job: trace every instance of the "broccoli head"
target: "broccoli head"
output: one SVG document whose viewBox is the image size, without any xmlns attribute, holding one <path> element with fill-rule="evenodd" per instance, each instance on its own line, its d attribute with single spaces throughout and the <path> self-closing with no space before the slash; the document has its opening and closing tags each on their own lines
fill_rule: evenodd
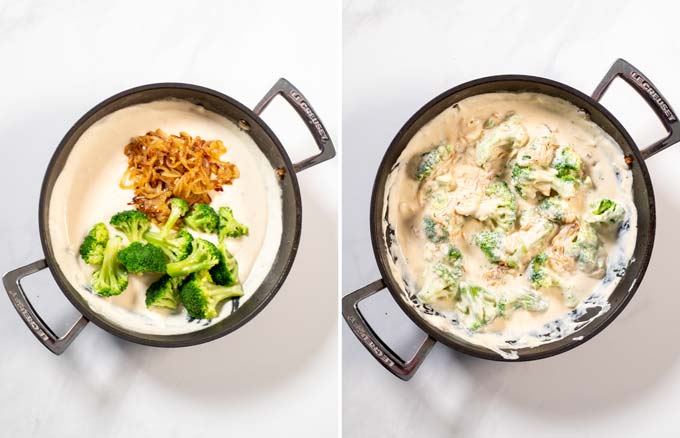
<svg viewBox="0 0 680 438">
<path fill-rule="evenodd" d="M 234 218 L 232 209 L 228 207 L 219 207 L 219 213 L 218 234 L 220 241 L 227 237 L 236 238 L 249 234 L 248 227 L 242 224 Z"/>
<path fill-rule="evenodd" d="M 187 202 L 179 198 L 171 198 L 169 201 L 169 206 L 171 210 L 170 214 L 166 222 L 161 229 L 161 234 L 165 236 L 169 235 L 172 231 L 173 228 L 179 219 L 187 213 L 189 209 L 189 206 Z"/>
<path fill-rule="evenodd" d="M 479 247 L 490 262 L 495 263 L 499 263 L 505 258 L 504 245 L 504 240 L 505 236 L 502 232 L 496 231 L 489 231 L 485 230 L 476 234 L 473 239 L 473 243 Z"/>
<path fill-rule="evenodd" d="M 500 295 L 491 292 L 481 287 L 467 284 L 461 284 L 457 297 L 456 308 L 459 314 L 459 321 L 463 327 L 471 331 L 476 331 L 492 322 L 498 317 L 505 316 L 506 306 L 507 304 L 505 298 Z"/>
<path fill-rule="evenodd" d="M 180 277 L 171 277 L 166 274 L 149 286 L 146 292 L 146 307 L 157 307 L 166 308 L 172 310 L 176 310 L 179 303 L 179 290 L 185 278 Z"/>
<path fill-rule="evenodd" d="M 423 282 L 423 286 L 418 294 L 419 299 L 426 304 L 431 304 L 435 302 L 444 300 L 451 301 L 455 299 L 457 293 L 459 281 L 463 274 L 463 264 L 461 252 L 455 246 L 450 246 L 442 259 L 425 272 Z"/>
<path fill-rule="evenodd" d="M 604 198 L 597 202 L 591 205 L 591 213 L 589 214 L 587 219 L 590 224 L 600 231 L 613 231 L 618 229 L 625 217 L 626 213 L 624 209 L 616 202 L 606 198 Z"/>
<path fill-rule="evenodd" d="M 592 226 L 585 222 L 579 224 L 576 236 L 568 245 L 565 249 L 565 255 L 573 257 L 576 262 L 578 268 L 589 275 L 596 278 L 603 278 L 606 268 L 607 254 L 595 230 Z"/>
<path fill-rule="evenodd" d="M 554 155 L 556 144 L 554 136 L 552 134 L 534 138 L 528 145 L 518 150 L 517 155 L 516 163 L 522 167 L 533 166 L 546 167 L 550 165 Z"/>
<path fill-rule="evenodd" d="M 442 144 L 432 150 L 421 155 L 415 171 L 415 176 L 418 181 L 422 181 L 433 173 L 434 169 L 442 162 L 446 160 L 451 154 L 452 149 L 450 145 L 446 144 Z"/>
<path fill-rule="evenodd" d="M 556 178 L 556 174 L 554 170 L 547 170 L 533 165 L 523 166 L 515 163 L 511 171 L 511 180 L 515 189 L 520 196 L 525 199 L 535 199 L 538 192 L 545 196 L 549 196 L 551 191 L 554 187 Z"/>
<path fill-rule="evenodd" d="M 219 251 L 219 262 L 210 269 L 211 276 L 216 284 L 224 286 L 230 286 L 239 282 L 238 271 L 238 263 L 234 256 L 226 247 L 225 242 L 221 242 L 217 247 Z"/>
<path fill-rule="evenodd" d="M 537 289 L 555 287 L 561 284 L 560 280 L 556 273 L 548 266 L 548 257 L 546 253 L 541 253 L 533 258 L 529 264 L 527 270 L 527 275 L 533 287 Z"/>
<path fill-rule="evenodd" d="M 105 248 L 102 264 L 100 269 L 94 272 L 91 287 L 94 292 L 102 296 L 112 296 L 121 294 L 126 288 L 128 284 L 128 274 L 124 267 L 118 261 L 117 254 L 122 243 L 122 238 L 118 236 L 112 236 L 108 241 Z"/>
<path fill-rule="evenodd" d="M 501 170 L 505 162 L 504 160 L 508 155 L 511 150 L 524 146 L 528 140 L 528 135 L 526 130 L 520 122 L 519 118 L 515 116 L 511 116 L 493 128 L 483 131 L 482 135 L 475 145 L 475 159 L 477 165 L 487 170 L 491 170 L 495 173 Z"/>
<path fill-rule="evenodd" d="M 221 253 L 214 244 L 204 239 L 194 239 L 192 246 L 192 250 L 188 257 L 178 261 L 167 264 L 167 274 L 173 277 L 177 277 L 186 276 L 194 272 L 208 270 L 220 262 Z"/>
<path fill-rule="evenodd" d="M 567 146 L 560 146 L 557 150 L 550 166 L 556 170 L 557 170 L 557 177 L 563 179 L 581 180 L 583 173 L 583 161 L 571 146 L 565 145 Z"/>
<path fill-rule="evenodd" d="M 209 204 L 194 204 L 191 211 L 184 219 L 186 225 L 195 230 L 207 233 L 214 233 L 217 229 L 219 218 L 217 213 Z"/>
<path fill-rule="evenodd" d="M 239 283 L 231 286 L 221 286 L 214 283 L 208 271 L 199 271 L 191 274 L 181 288 L 180 293 L 180 298 L 190 317 L 198 319 L 214 319 L 218 314 L 217 307 L 219 303 L 227 299 L 243 296 L 244 293 L 242 287 Z"/>
<path fill-rule="evenodd" d="M 115 214 L 110 220 L 110 224 L 115 228 L 125 234 L 130 242 L 134 242 L 142 240 L 144 233 L 150 229 L 150 222 L 145 214 L 136 210 L 127 210 Z"/>
<path fill-rule="evenodd" d="M 527 289 L 523 289 L 512 301 L 510 304 L 513 310 L 523 309 L 534 312 L 544 312 L 549 306 L 548 302 L 540 294 L 533 290 Z"/>
<path fill-rule="evenodd" d="M 514 228 L 517 216 L 517 205 L 515 197 L 508 187 L 506 183 L 500 180 L 496 180 L 487 186 L 485 193 L 485 199 L 481 202 L 479 207 L 476 211 L 475 217 L 481 221 L 490 223 L 496 229 L 507 231 Z"/>
<path fill-rule="evenodd" d="M 147 272 L 160 273 L 165 273 L 167 260 L 165 253 L 160 248 L 149 243 L 144 243 L 136 241 L 118 252 L 118 261 L 125 267 L 128 272 L 135 273 L 143 273 Z"/>
<path fill-rule="evenodd" d="M 193 236 L 183 228 L 179 232 L 173 233 L 168 233 L 166 236 L 159 232 L 149 231 L 144 234 L 144 239 L 162 250 L 171 262 L 174 262 L 185 259 L 191 252 L 193 239 Z"/>
<path fill-rule="evenodd" d="M 82 258 L 85 262 L 91 265 L 98 266 L 102 264 L 106 245 L 109 239 L 109 233 L 104 223 L 98 223 L 88 233 L 81 245 L 79 251 Z"/>
<path fill-rule="evenodd" d="M 559 224 L 572 223 L 575 219 L 575 214 L 567 202 L 559 196 L 553 196 L 544 199 L 539 205 L 539 211 L 542 216 L 549 220 Z"/>
<path fill-rule="evenodd" d="M 439 243 L 447 241 L 449 237 L 449 234 L 447 229 L 444 225 L 439 222 L 435 221 L 432 217 L 426 216 L 423 220 L 423 228 L 426 238 L 430 241 L 434 243 Z"/>
</svg>

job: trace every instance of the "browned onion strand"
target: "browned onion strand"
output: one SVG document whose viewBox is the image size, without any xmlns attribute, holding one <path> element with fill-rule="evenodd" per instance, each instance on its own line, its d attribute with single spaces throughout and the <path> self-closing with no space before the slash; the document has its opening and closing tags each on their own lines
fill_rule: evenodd
<svg viewBox="0 0 680 438">
<path fill-rule="evenodd" d="M 142 136 L 134 137 L 123 151 L 128 158 L 128 167 L 120 181 L 120 188 L 134 190 L 134 196 L 130 204 L 148 215 L 151 220 L 158 224 L 164 223 L 170 212 L 167 202 L 172 197 L 181 198 L 191 205 L 198 203 L 210 203 L 211 199 L 209 194 L 210 190 L 221 191 L 224 184 L 232 184 L 233 180 L 239 177 L 239 168 L 234 164 L 219 159 L 227 150 L 221 140 L 204 140 L 199 137 L 194 138 L 185 132 L 180 132 L 179 136 L 167 134 L 158 128 Z"/>
</svg>

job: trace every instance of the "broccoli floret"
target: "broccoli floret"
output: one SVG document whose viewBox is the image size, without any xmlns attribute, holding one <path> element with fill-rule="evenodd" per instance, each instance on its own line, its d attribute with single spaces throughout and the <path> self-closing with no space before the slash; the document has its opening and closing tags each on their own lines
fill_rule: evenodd
<svg viewBox="0 0 680 438">
<path fill-rule="evenodd" d="M 81 245 L 79 251 L 82 258 L 85 262 L 91 265 L 98 266 L 102 264 L 102 262 L 106 245 L 109 239 L 109 233 L 104 223 L 97 223 L 88 233 Z"/>
<path fill-rule="evenodd" d="M 434 243 L 439 243 L 447 241 L 449 237 L 449 233 L 444 225 L 440 223 L 435 221 L 432 217 L 426 216 L 423 220 L 423 228 L 426 238 L 430 241 Z"/>
<path fill-rule="evenodd" d="M 171 198 L 169 201 L 171 212 L 166 222 L 161 229 L 161 233 L 163 236 L 167 236 L 171 233 L 173 228 L 178 220 L 188 212 L 189 206 L 187 202 L 179 198 Z"/>
<path fill-rule="evenodd" d="M 517 151 L 517 156 L 516 163 L 519 165 L 524 167 L 532 165 L 543 167 L 549 166 L 553 158 L 556 145 L 554 135 L 549 135 L 535 138 L 526 146 Z"/>
<path fill-rule="evenodd" d="M 617 230 L 625 218 L 626 212 L 619 204 L 612 200 L 604 198 L 597 202 L 591 205 L 591 213 L 586 220 L 597 229 L 601 231 L 612 231 Z"/>
<path fill-rule="evenodd" d="M 198 319 L 213 319 L 218 315 L 217 308 L 218 304 L 226 299 L 239 297 L 244 294 L 242 287 L 239 283 L 231 286 L 222 286 L 214 284 L 208 271 L 200 271 L 191 274 L 182 287 L 180 293 L 180 298 L 190 317 Z"/>
<path fill-rule="evenodd" d="M 185 279 L 181 277 L 171 277 L 166 274 L 149 286 L 146 292 L 146 300 L 145 300 L 147 308 L 152 307 L 160 307 L 175 310 L 177 309 L 179 302 L 179 289 Z"/>
<path fill-rule="evenodd" d="M 208 270 L 220 261 L 220 252 L 214 244 L 204 239 L 194 239 L 192 246 L 192 252 L 185 259 L 167 264 L 167 274 L 173 277 L 186 276 L 194 272 Z"/>
<path fill-rule="evenodd" d="M 548 257 L 546 253 L 541 253 L 532 259 L 527 268 L 527 276 L 530 280 L 533 287 L 537 289 L 554 287 L 558 286 L 559 287 L 561 283 L 558 276 L 548 267 Z"/>
<path fill-rule="evenodd" d="M 108 241 L 105 248 L 102 264 L 100 269 L 94 272 L 91 286 L 93 291 L 102 296 L 111 296 L 118 295 L 124 291 L 128 284 L 128 274 L 124 267 L 118 261 L 117 254 L 122 243 L 122 238 L 118 236 L 112 236 Z"/>
<path fill-rule="evenodd" d="M 125 234 L 130 242 L 134 242 L 142 240 L 144 233 L 150 229 L 150 222 L 145 214 L 136 210 L 127 210 L 115 214 L 110 220 L 110 224 L 115 228 Z"/>
<path fill-rule="evenodd" d="M 445 300 L 453 301 L 457 293 L 458 285 L 459 281 L 463 274 L 463 265 L 462 256 L 458 248 L 450 246 L 442 259 L 431 267 L 424 275 L 423 286 L 418 294 L 419 299 L 428 305 L 438 301 Z"/>
<path fill-rule="evenodd" d="M 493 263 L 498 263 L 504 259 L 504 255 L 503 244 L 505 236 L 502 232 L 494 231 L 481 231 L 474 236 L 473 243 L 479 247 L 485 255 L 488 260 Z"/>
<path fill-rule="evenodd" d="M 144 239 L 162 250 L 171 262 L 179 261 L 184 259 L 191 253 L 192 247 L 193 236 L 183 228 L 178 232 L 165 235 L 159 232 L 149 231 L 144 234 Z"/>
<path fill-rule="evenodd" d="M 126 268 L 128 272 L 135 273 L 142 273 L 146 272 L 163 273 L 166 271 L 166 267 L 167 259 L 165 253 L 159 248 L 149 243 L 144 243 L 136 241 L 118 252 L 118 261 Z"/>
<path fill-rule="evenodd" d="M 485 192 L 486 197 L 481 203 L 477 211 L 476 217 L 481 221 L 490 223 L 494 228 L 506 231 L 510 230 L 514 228 L 517 216 L 517 205 L 515 197 L 508 187 L 506 183 L 500 180 L 494 180 L 487 188 Z"/>
<path fill-rule="evenodd" d="M 420 160 L 416 168 L 415 175 L 417 180 L 421 181 L 431 175 L 434 170 L 441 162 L 446 160 L 451 154 L 452 149 L 450 145 L 446 144 L 443 144 L 428 152 L 421 155 Z"/>
<path fill-rule="evenodd" d="M 528 289 L 524 289 L 511 301 L 510 306 L 515 310 L 522 309 L 534 312 L 544 312 L 549 306 L 548 302 L 540 294 L 533 290 Z"/>
<path fill-rule="evenodd" d="M 580 156 L 576 153 L 572 147 L 567 145 L 568 146 L 560 146 L 557 150 L 551 164 L 551 167 L 557 170 L 557 177 L 566 180 L 573 180 L 580 181 L 583 175 L 583 161 Z"/>
<path fill-rule="evenodd" d="M 234 218 L 231 208 L 227 207 L 220 207 L 219 210 L 218 235 L 220 241 L 227 237 L 236 238 L 249 234 L 248 227 L 242 224 Z"/>
<path fill-rule="evenodd" d="M 219 251 L 219 262 L 210 269 L 211 276 L 216 284 L 224 286 L 230 286 L 239 282 L 238 273 L 238 263 L 234 256 L 226 247 L 225 242 L 221 242 L 217 247 Z"/>
<path fill-rule="evenodd" d="M 195 204 L 189 214 L 184 219 L 186 225 L 195 230 L 207 233 L 214 233 L 217 229 L 219 218 L 217 213 L 209 204 Z"/>
<path fill-rule="evenodd" d="M 577 266 L 580 270 L 596 278 L 601 278 L 605 272 L 607 254 L 594 228 L 589 223 L 580 223 L 576 237 L 565 249 L 565 254 L 572 257 L 576 260 Z"/>
<path fill-rule="evenodd" d="M 459 314 L 459 322 L 466 328 L 471 331 L 476 331 L 492 322 L 497 318 L 501 316 L 505 316 L 506 307 L 507 303 L 504 297 L 493 293 L 481 287 L 472 285 L 462 284 L 458 291 L 456 307 Z"/>
<path fill-rule="evenodd" d="M 539 204 L 539 211 L 541 215 L 547 219 L 560 224 L 569 223 L 574 221 L 575 215 L 566 201 L 559 196 L 553 196 L 545 199 Z"/>
<path fill-rule="evenodd" d="M 475 157 L 477 165 L 485 169 L 498 171 L 502 168 L 503 160 L 512 149 L 522 147 L 528 140 L 528 135 L 526 130 L 520 122 L 518 117 L 513 116 L 508 118 L 492 129 L 484 130 L 481 137 L 477 142 L 475 148 Z"/>
<path fill-rule="evenodd" d="M 526 199 L 535 199 L 538 192 L 548 197 L 556 179 L 556 175 L 554 170 L 547 170 L 531 165 L 523 167 L 515 163 L 511 172 L 511 180 L 514 187 L 520 196 Z"/>
</svg>

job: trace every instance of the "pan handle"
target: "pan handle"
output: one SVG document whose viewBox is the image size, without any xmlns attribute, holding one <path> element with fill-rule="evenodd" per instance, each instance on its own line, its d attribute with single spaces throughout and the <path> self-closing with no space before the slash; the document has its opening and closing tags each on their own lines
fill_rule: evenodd
<svg viewBox="0 0 680 438">
<path fill-rule="evenodd" d="M 643 159 L 646 159 L 674 144 L 680 141 L 680 123 L 675 112 L 664 97 L 647 77 L 631 64 L 622 59 L 617 59 L 592 94 L 592 98 L 599 101 L 613 81 L 618 77 L 622 78 L 626 82 L 634 88 L 637 92 L 642 97 L 655 113 L 667 131 L 668 135 L 664 138 L 640 150 Z"/>
<path fill-rule="evenodd" d="M 343 297 L 342 302 L 342 313 L 345 320 L 354 334 L 379 363 L 394 375 L 402 380 L 407 381 L 411 379 L 435 343 L 435 339 L 429 336 L 425 339 L 412 358 L 406 362 L 402 359 L 384 343 L 372 329 L 359 310 L 358 304 L 363 300 L 386 288 L 382 278 L 362 288 Z"/>
<path fill-rule="evenodd" d="M 57 336 L 47 325 L 37 313 L 26 296 L 20 283 L 21 279 L 27 276 L 46 268 L 47 264 L 45 258 L 9 272 L 3 276 L 3 282 L 6 290 L 12 303 L 19 314 L 35 336 L 47 348 L 53 353 L 57 355 L 62 354 L 89 321 L 83 316 L 61 337 Z"/>
<path fill-rule="evenodd" d="M 259 116 L 272 100 L 279 94 L 285 99 L 306 122 L 306 124 L 315 141 L 320 152 L 316 155 L 305 159 L 293 165 L 294 172 L 298 172 L 331 159 L 336 155 L 336 151 L 328 133 L 322 122 L 312 107 L 302 93 L 286 79 L 280 78 L 255 107 L 253 111 Z"/>
</svg>

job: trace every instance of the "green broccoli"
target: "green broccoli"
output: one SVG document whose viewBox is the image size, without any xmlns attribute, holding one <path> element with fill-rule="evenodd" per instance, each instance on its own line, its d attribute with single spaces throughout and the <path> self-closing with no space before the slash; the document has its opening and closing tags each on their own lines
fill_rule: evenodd
<svg viewBox="0 0 680 438">
<path fill-rule="evenodd" d="M 217 230 L 219 219 L 217 212 L 208 204 L 194 204 L 191 211 L 184 219 L 186 225 L 195 230 L 207 233 L 212 233 Z"/>
<path fill-rule="evenodd" d="M 144 239 L 162 250 L 171 262 L 179 261 L 184 259 L 191 253 L 193 236 L 183 228 L 178 232 L 164 235 L 161 232 L 149 231 L 144 234 Z"/>
<path fill-rule="evenodd" d="M 430 241 L 434 243 L 439 243 L 447 241 L 449 237 L 449 234 L 446 227 L 442 224 L 435 221 L 431 216 L 427 216 L 423 218 L 423 228 L 426 238 Z"/>
<path fill-rule="evenodd" d="M 88 233 L 81 245 L 79 251 L 82 258 L 85 262 L 91 265 L 98 266 L 102 264 L 106 245 L 109 239 L 109 233 L 104 223 L 97 223 Z"/>
<path fill-rule="evenodd" d="M 459 321 L 461 325 L 471 331 L 476 331 L 494 321 L 496 318 L 505 316 L 506 308 L 507 304 L 505 298 L 478 286 L 462 284 L 458 291 L 456 307 L 459 314 Z"/>
<path fill-rule="evenodd" d="M 160 232 L 162 236 L 166 237 L 171 233 L 173 228 L 179 219 L 187 213 L 189 209 L 189 206 L 187 202 L 179 198 L 171 198 L 169 201 L 171 212 L 162 228 L 161 228 Z"/>
<path fill-rule="evenodd" d="M 146 307 L 158 307 L 176 310 L 179 303 L 179 290 L 185 278 L 181 277 L 171 277 L 166 274 L 149 286 L 146 292 Z"/>
<path fill-rule="evenodd" d="M 557 170 L 557 177 L 561 179 L 570 180 L 580 180 L 583 175 L 583 161 L 580 156 L 576 153 L 572 147 L 567 145 L 568 146 L 560 146 L 557 150 L 551 164 L 551 167 Z"/>
<path fill-rule="evenodd" d="M 424 275 L 423 286 L 418 294 L 419 299 L 426 304 L 430 304 L 442 300 L 448 300 L 453 301 L 457 293 L 459 281 L 463 274 L 463 266 L 462 255 L 457 247 L 450 246 L 442 260 L 434 264 Z"/>
<path fill-rule="evenodd" d="M 476 234 L 473 239 L 473 243 L 479 247 L 485 255 L 488 260 L 493 263 L 498 263 L 504 260 L 505 256 L 503 245 L 505 236 L 502 232 L 496 231 L 489 231 L 485 230 Z"/>
<path fill-rule="evenodd" d="M 547 170 L 533 165 L 523 166 L 515 163 L 511 171 L 511 180 L 515 189 L 522 198 L 527 199 L 535 199 L 538 192 L 546 196 L 550 195 L 551 190 L 555 185 L 556 175 L 553 170 Z"/>
<path fill-rule="evenodd" d="M 234 218 L 231 208 L 227 207 L 219 207 L 219 215 L 218 232 L 219 240 L 222 240 L 227 237 L 236 238 L 249 234 L 248 227 L 242 224 Z"/>
<path fill-rule="evenodd" d="M 420 160 L 415 171 L 415 176 L 418 181 L 421 181 L 431 175 L 434 170 L 439 164 L 447 159 L 451 155 L 452 147 L 448 144 L 443 144 L 421 155 Z"/>
<path fill-rule="evenodd" d="M 486 197 L 481 203 L 476 215 L 477 219 L 484 222 L 488 222 L 496 229 L 507 231 L 514 228 L 517 216 L 517 205 L 515 197 L 508 187 L 506 183 L 500 180 L 494 180 L 487 188 L 485 192 Z"/>
<path fill-rule="evenodd" d="M 555 287 L 559 287 L 562 283 L 557 275 L 548 265 L 548 257 L 546 253 L 541 253 L 533 258 L 529 264 L 527 270 L 527 275 L 533 287 L 537 289 Z"/>
<path fill-rule="evenodd" d="M 118 236 L 112 236 L 108 241 L 105 248 L 102 264 L 100 269 L 94 272 L 91 287 L 93 291 L 102 296 L 112 296 L 121 294 L 126 288 L 128 284 L 128 274 L 124 267 L 118 261 L 117 254 L 122 243 L 122 238 Z"/>
<path fill-rule="evenodd" d="M 224 286 L 230 286 L 239 282 L 238 273 L 238 263 L 234 256 L 226 247 L 225 242 L 221 242 L 217 247 L 219 251 L 219 262 L 209 270 L 212 277 L 216 284 Z"/>
<path fill-rule="evenodd" d="M 150 229 L 150 222 L 145 214 L 136 210 L 127 210 L 115 214 L 110 220 L 110 224 L 115 228 L 125 234 L 130 242 L 134 242 L 142 240 L 144 233 Z"/>
<path fill-rule="evenodd" d="M 517 156 L 516 163 L 520 166 L 524 167 L 531 166 L 547 167 L 551 163 L 556 145 L 554 136 L 552 134 L 535 138 L 526 146 L 518 150 L 516 156 Z"/>
<path fill-rule="evenodd" d="M 185 276 L 198 271 L 207 270 L 219 263 L 221 255 L 220 252 L 214 244 L 204 239 L 194 239 L 192 246 L 192 251 L 188 257 L 179 261 L 173 262 L 167 264 L 167 274 L 173 277 Z"/>
<path fill-rule="evenodd" d="M 597 202 L 591 205 L 592 210 L 587 219 L 588 222 L 597 229 L 601 231 L 612 231 L 617 230 L 625 218 L 626 212 L 616 201 L 604 198 Z"/>
<path fill-rule="evenodd" d="M 244 295 L 242 286 L 238 283 L 231 286 L 222 286 L 214 284 L 208 271 L 200 271 L 191 274 L 180 290 L 180 298 L 190 317 L 198 319 L 214 319 L 218 314 L 217 307 L 219 303 L 226 299 L 239 297 Z"/>
<path fill-rule="evenodd" d="M 577 267 L 582 271 L 596 278 L 601 278 L 605 272 L 607 254 L 595 230 L 590 224 L 584 222 L 579 224 L 578 231 L 575 238 L 565 249 L 565 254 L 573 258 L 577 263 Z"/>
<path fill-rule="evenodd" d="M 535 291 L 528 289 L 524 289 L 510 302 L 510 307 L 515 310 L 522 309 L 534 312 L 544 312 L 549 306 L 549 305 L 545 298 Z"/>
<path fill-rule="evenodd" d="M 521 147 L 528 141 L 528 135 L 526 130 L 520 122 L 519 118 L 515 116 L 511 116 L 493 128 L 483 131 L 481 137 L 477 142 L 475 146 L 475 157 L 477 165 L 486 169 L 500 170 L 501 164 L 504 164 L 502 159 L 513 149 Z"/>
<path fill-rule="evenodd" d="M 136 241 L 119 251 L 117 256 L 120 263 L 131 273 L 143 273 L 147 272 L 160 273 L 165 273 L 167 260 L 165 253 L 160 248 L 149 243 L 144 243 Z"/>
<path fill-rule="evenodd" d="M 544 199 L 539 205 L 539 211 L 541 215 L 547 219 L 556 223 L 561 224 L 572 222 L 576 218 L 568 203 L 559 196 L 553 196 Z"/>
</svg>

